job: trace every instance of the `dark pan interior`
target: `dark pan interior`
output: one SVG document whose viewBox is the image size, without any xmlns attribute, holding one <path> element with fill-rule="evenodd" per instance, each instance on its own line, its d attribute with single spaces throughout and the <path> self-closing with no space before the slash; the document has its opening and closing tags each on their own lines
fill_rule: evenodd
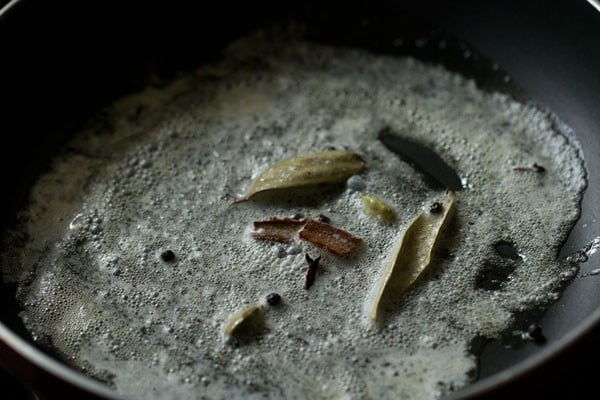
<svg viewBox="0 0 600 400">
<path fill-rule="evenodd" d="M 220 48 L 235 37 L 273 20 L 292 19 L 308 21 L 308 39 L 331 44 L 362 47 L 377 53 L 411 55 L 423 60 L 441 64 L 476 80 L 481 88 L 508 93 L 522 100 L 530 99 L 554 113 L 571 127 L 582 147 L 589 176 L 589 185 L 583 203 L 581 218 L 561 252 L 565 256 L 581 248 L 599 234 L 600 180 L 600 54 L 597 43 L 600 33 L 600 14 L 582 1 L 559 0 L 549 4 L 540 0 L 520 1 L 455 2 L 429 1 L 418 2 L 398 1 L 359 3 L 333 1 L 271 4 L 264 2 L 193 5 L 175 2 L 155 6 L 141 2 L 92 1 L 84 2 L 66 1 L 46 2 L 27 0 L 0 22 L 0 34 L 3 55 L 0 70 L 2 117 L 0 172 L 5 187 L 0 219 L 3 228 L 15 222 L 16 212 L 27 198 L 27 189 L 38 174 L 46 168 L 51 154 L 91 116 L 120 95 L 176 74 L 218 56 Z M 480 375 L 483 379 L 533 356 L 541 357 L 559 353 L 562 358 L 544 361 L 543 365 L 505 389 L 521 393 L 541 393 L 542 383 L 560 377 L 560 367 L 566 362 L 578 363 L 582 354 L 600 355 L 597 343 L 598 328 L 565 352 L 555 352 L 565 336 L 600 308 L 600 280 L 599 276 L 574 280 L 557 304 L 545 314 L 524 317 L 521 323 L 540 322 L 549 341 L 544 347 L 530 343 L 508 350 L 502 342 L 489 342 L 482 351 Z M 27 337 L 17 318 L 18 307 L 8 286 L 1 289 L 0 320 L 9 327 Z M 583 274 L 600 267 L 600 257 L 594 255 L 581 268 Z M 567 379 L 579 379 L 584 370 Z"/>
</svg>

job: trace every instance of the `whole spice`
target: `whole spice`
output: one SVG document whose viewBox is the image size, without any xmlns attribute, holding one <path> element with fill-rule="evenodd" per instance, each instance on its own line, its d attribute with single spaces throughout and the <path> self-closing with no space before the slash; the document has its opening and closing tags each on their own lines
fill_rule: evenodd
<svg viewBox="0 0 600 400">
<path fill-rule="evenodd" d="M 165 250 L 167 251 L 163 251 L 160 255 L 161 260 L 167 262 L 173 261 L 175 259 L 175 255 L 173 251 L 169 250 Z"/>
<path fill-rule="evenodd" d="M 370 318 L 374 321 L 378 321 L 380 308 L 383 304 L 391 299 L 396 298 L 412 285 L 429 265 L 433 249 L 445 224 L 450 218 L 455 198 L 453 192 L 449 192 L 442 202 L 442 212 L 437 213 L 423 212 L 413 220 L 401 238 L 394 255 L 377 289 L 376 294 L 369 313 Z"/>
<path fill-rule="evenodd" d="M 531 166 L 523 167 L 514 167 L 513 170 L 516 171 L 531 172 L 538 173 L 542 173 L 546 171 L 546 169 L 542 166 L 534 162 Z"/>
<path fill-rule="evenodd" d="M 268 305 L 273 306 L 278 305 L 281 301 L 281 296 L 277 293 L 269 293 L 266 297 L 266 301 Z"/>
<path fill-rule="evenodd" d="M 262 327 L 264 314 L 262 309 L 257 306 L 251 306 L 241 310 L 241 311 L 234 313 L 225 324 L 223 332 L 228 339 L 235 339 L 240 340 L 249 338 L 258 331 Z"/>
<path fill-rule="evenodd" d="M 387 204 L 381 200 L 373 196 L 363 195 L 361 199 L 364 211 L 369 215 L 374 217 L 383 224 L 388 224 L 392 222 L 396 217 L 394 210 Z"/>
<path fill-rule="evenodd" d="M 306 253 L 305 258 L 308 264 L 306 275 L 304 288 L 307 290 L 313 285 L 316 277 L 316 273 L 319 266 L 319 261 L 320 263 L 321 255 L 315 259 L 313 259 Z"/>
<path fill-rule="evenodd" d="M 292 243 L 296 238 L 300 229 L 302 229 L 306 223 L 306 219 L 280 218 L 273 217 L 265 220 L 257 221 L 253 221 L 254 230 L 251 234 L 254 239 L 261 240 L 270 240 L 285 243 Z"/>
<path fill-rule="evenodd" d="M 307 241 L 318 247 L 323 248 L 337 255 L 345 255 L 354 251 L 360 244 L 362 240 L 349 234 L 348 232 L 337 228 L 329 224 L 312 220 L 307 220 L 305 226 L 300 230 L 299 235 L 300 239 Z"/>
<path fill-rule="evenodd" d="M 530 339 L 537 343 L 545 343 L 546 339 L 542 332 L 542 328 L 538 325 L 534 324 L 532 324 L 528 327 L 527 332 L 527 334 Z"/>
<path fill-rule="evenodd" d="M 272 217 L 265 220 L 258 221 L 254 221 L 253 225 L 255 229 L 251 234 L 254 239 L 259 240 L 269 240 L 287 243 L 291 243 L 298 239 L 307 241 L 314 245 L 325 249 L 335 254 L 340 255 L 348 254 L 355 250 L 360 244 L 362 240 L 346 232 L 327 223 L 314 220 L 303 219 L 297 220 L 290 218 L 280 218 Z"/>
<path fill-rule="evenodd" d="M 542 173 L 546 171 L 546 170 L 543 166 L 539 165 L 536 163 L 535 162 L 532 166 L 533 171 L 537 173 Z"/>
<path fill-rule="evenodd" d="M 439 202 L 435 202 L 431 204 L 430 208 L 430 212 L 434 214 L 441 212 L 443 208 L 442 204 Z"/>
<path fill-rule="evenodd" d="M 236 202 L 248 200 L 257 193 L 269 190 L 301 187 L 322 184 L 330 184 L 342 182 L 348 178 L 361 172 L 365 169 L 365 163 L 359 156 L 350 152 L 333 150 L 291 157 L 277 162 L 261 173 L 251 185 L 243 197 Z"/>
</svg>

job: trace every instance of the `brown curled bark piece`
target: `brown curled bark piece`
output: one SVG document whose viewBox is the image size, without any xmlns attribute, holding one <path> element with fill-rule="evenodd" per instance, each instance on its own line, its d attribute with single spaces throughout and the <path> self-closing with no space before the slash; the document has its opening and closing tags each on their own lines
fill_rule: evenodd
<svg viewBox="0 0 600 400">
<path fill-rule="evenodd" d="M 299 237 L 317 246 L 325 249 L 337 255 L 345 255 L 350 253 L 358 247 L 362 241 L 360 238 L 355 237 L 343 230 L 336 228 L 329 224 L 313 220 L 307 220 L 306 223 L 299 233 Z"/>
<path fill-rule="evenodd" d="M 356 249 L 362 241 L 360 238 L 355 237 L 343 230 L 334 227 L 330 224 L 314 220 L 272 217 L 265 220 L 257 221 L 253 221 L 254 230 L 251 234 L 254 239 L 259 240 L 270 240 L 285 243 L 291 243 L 299 238 L 309 242 L 318 247 L 323 248 L 337 255 L 345 255 L 350 253 Z"/>
<path fill-rule="evenodd" d="M 278 218 L 273 217 L 260 221 L 254 221 L 253 224 L 255 230 L 251 234 L 254 239 L 259 240 L 270 240 L 285 243 L 292 243 L 297 237 L 298 233 L 306 223 L 306 219 Z"/>
</svg>

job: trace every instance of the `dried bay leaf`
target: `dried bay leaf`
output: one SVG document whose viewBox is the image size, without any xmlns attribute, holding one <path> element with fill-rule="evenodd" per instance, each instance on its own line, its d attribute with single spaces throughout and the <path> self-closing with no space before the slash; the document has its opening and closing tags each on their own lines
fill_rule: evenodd
<svg viewBox="0 0 600 400">
<path fill-rule="evenodd" d="M 342 182 L 351 176 L 358 174 L 365 169 L 365 162 L 356 154 L 344 151 L 333 150 L 296 156 L 276 162 L 258 176 L 242 198 L 236 202 L 248 200 L 257 193 L 269 190 L 301 187 L 322 184 L 330 184 Z"/>
<path fill-rule="evenodd" d="M 414 283 L 425 269 L 429 266 L 433 249 L 445 224 L 450 219 L 456 195 L 449 191 L 446 197 L 440 204 L 442 208 L 437 212 L 424 211 L 413 220 L 403 235 L 388 266 L 384 276 L 378 287 L 374 300 L 369 311 L 369 317 L 376 322 L 379 318 L 379 314 L 382 304 L 400 295 Z"/>
</svg>

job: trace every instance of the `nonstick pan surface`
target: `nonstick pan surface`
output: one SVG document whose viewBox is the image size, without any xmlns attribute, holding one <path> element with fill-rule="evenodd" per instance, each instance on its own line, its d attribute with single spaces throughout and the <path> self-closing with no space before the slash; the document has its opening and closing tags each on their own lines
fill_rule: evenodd
<svg viewBox="0 0 600 400">
<path fill-rule="evenodd" d="M 159 6 L 137 2 L 72 2 L 68 1 L 46 2 L 28 0 L 19 5 L 0 22 L 3 57 L 0 69 L 3 135 L 0 140 L 3 155 L 0 168 L 5 189 L 1 214 L 3 227 L 10 226 L 27 197 L 27 188 L 46 166 L 51 155 L 80 125 L 115 98 L 150 83 L 152 76 L 168 77 L 218 56 L 219 49 L 232 39 L 273 20 L 297 19 L 309 21 L 309 40 L 362 47 L 374 52 L 413 56 L 429 62 L 436 62 L 476 80 L 481 88 L 506 92 L 520 99 L 529 99 L 554 113 L 572 129 L 584 152 L 589 184 L 582 205 L 582 215 L 561 252 L 561 258 L 575 252 L 600 235 L 599 211 L 595 204 L 600 203 L 600 55 L 597 40 L 600 36 L 600 14 L 583 1 L 544 1 L 371 2 L 369 6 L 346 2 L 308 2 L 273 5 L 266 2 L 195 5 L 171 3 Z M 586 374 L 573 366 L 599 356 L 597 341 L 600 317 L 600 277 L 576 278 L 559 301 L 543 315 L 528 316 L 523 323 L 540 322 L 548 341 L 543 347 L 530 343 L 507 350 L 502 342 L 488 343 L 481 355 L 480 381 L 457 395 L 462 396 L 535 398 L 541 393 L 550 393 L 568 385 L 571 394 L 586 387 L 568 382 Z M 3 285 L 0 309 L 0 358 L 6 368 L 50 399 L 76 389 L 61 383 L 65 380 L 107 397 L 111 393 L 50 360 L 26 343 L 31 342 L 19 321 L 13 288 Z M 581 274 L 600 268 L 600 257 L 592 255 L 581 267 Z"/>
</svg>

